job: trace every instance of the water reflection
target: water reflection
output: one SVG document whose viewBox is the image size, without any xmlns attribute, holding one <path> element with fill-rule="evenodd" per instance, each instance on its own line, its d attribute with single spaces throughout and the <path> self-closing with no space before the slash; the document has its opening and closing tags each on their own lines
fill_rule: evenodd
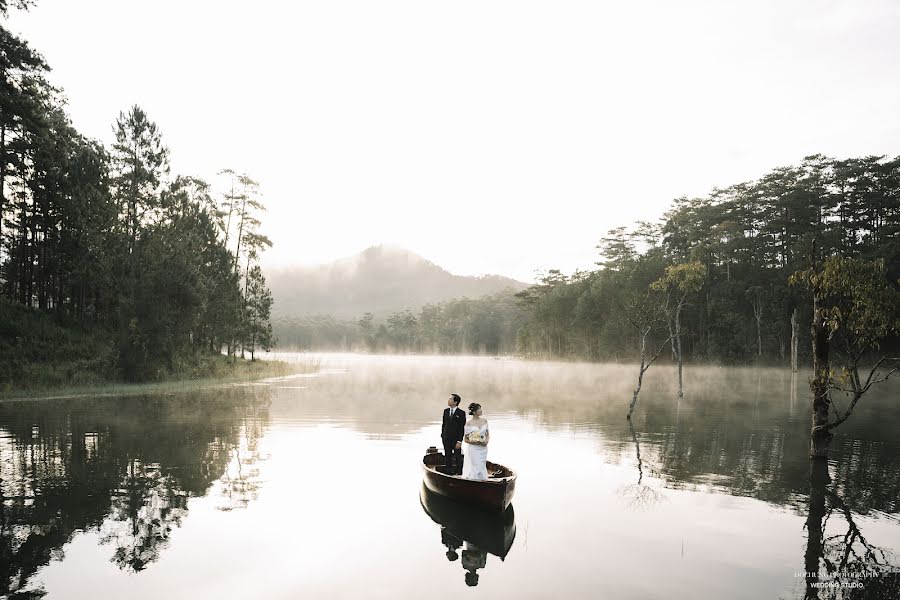
<svg viewBox="0 0 900 600">
<path fill-rule="evenodd" d="M 192 393 L 187 396 L 155 396 L 120 399 L 84 399 L 0 404 L 0 595 L 24 594 L 34 572 L 54 559 L 62 558 L 62 547 L 81 531 L 98 530 L 101 544 L 111 547 L 111 561 L 125 571 L 138 572 L 157 560 L 188 513 L 188 498 L 206 495 L 219 477 L 226 476 L 224 507 L 246 506 L 255 493 L 253 464 L 260 459 L 254 452 L 255 443 L 265 432 L 269 399 L 264 388 L 252 393 L 227 389 Z M 27 596 L 36 597 L 44 593 L 40 588 L 27 590 Z M 236 475 L 228 476 L 236 462 Z"/>
<path fill-rule="evenodd" d="M 627 420 L 635 448 L 636 458 L 636 467 L 638 474 L 637 482 L 623 486 L 619 491 L 620 496 L 624 499 L 625 505 L 631 510 L 637 511 L 647 509 L 664 500 L 664 495 L 654 487 L 643 482 L 644 475 L 639 442 L 631 420 Z"/>
<path fill-rule="evenodd" d="M 900 597 L 892 574 L 900 544 L 900 447 L 895 430 L 900 418 L 896 384 L 872 392 L 837 433 L 826 472 L 811 472 L 808 459 L 809 395 L 805 376 L 778 369 L 690 369 L 686 397 L 678 401 L 664 366 L 648 381 L 631 424 L 625 418 L 632 379 L 628 367 L 502 361 L 371 357 L 330 370 L 324 376 L 168 396 L 0 404 L 0 595 L 41 594 L 43 584 L 53 598 L 91 597 L 79 580 L 106 585 L 107 597 L 155 600 L 161 597 L 407 597 L 397 590 L 430 590 L 429 597 L 454 598 L 467 583 L 490 595 L 596 597 L 599 588 L 616 598 L 768 597 L 817 598 Z M 447 499 L 425 493 L 419 498 L 421 448 L 439 441 L 441 415 L 449 389 L 483 405 L 492 426 L 491 458 L 516 468 L 521 477 L 514 516 L 482 522 Z M 820 588 L 812 584 L 866 569 L 880 573 L 862 588 Z M 825 575 L 818 581 L 793 576 L 816 565 Z M 387 555 L 409 569 L 384 568 Z M 347 547 L 366 547 L 372 551 L 350 557 Z M 433 590 L 435 578 L 453 583 Z M 417 514 L 424 509 L 438 526 Z M 554 564 L 552 581 L 543 567 Z M 658 582 L 642 576 L 659 572 Z"/>
<path fill-rule="evenodd" d="M 446 357 L 347 357 L 342 375 L 305 380 L 306 390 L 275 389 L 275 398 L 289 415 L 341 424 L 375 439 L 398 439 L 418 431 L 424 423 L 439 422 L 447 389 L 461 390 L 462 400 L 482 403 L 487 419 L 508 415 L 524 418 L 550 431 L 586 431 L 596 436 L 601 454 L 610 462 L 621 462 L 636 441 L 624 416 L 630 395 L 631 369 L 622 366 L 500 361 Z M 669 488 L 703 490 L 712 489 L 732 495 L 751 497 L 782 506 L 802 507 L 798 500 L 807 494 L 808 464 L 809 392 L 806 377 L 781 368 L 691 369 L 689 394 L 679 400 L 670 382 L 677 380 L 661 365 L 644 387 L 635 420 L 645 466 Z M 849 421 L 837 430 L 831 454 L 844 496 L 850 496 L 860 511 L 900 512 L 900 464 L 894 424 L 900 422 L 900 403 L 892 401 L 898 388 L 887 385 L 871 390 Z M 302 405 L 295 401 L 299 392 L 303 398 Z"/>
<path fill-rule="evenodd" d="M 420 502 L 427 515 L 440 526 L 440 539 L 448 561 L 454 562 L 461 558 L 460 563 L 465 572 L 464 579 L 467 586 L 477 586 L 480 577 L 478 570 L 486 567 L 488 554 L 492 554 L 503 561 L 512 547 L 516 532 L 514 511 L 512 505 L 501 514 L 485 512 L 459 503 L 431 492 L 422 484 L 420 491 Z"/>
<path fill-rule="evenodd" d="M 804 558 L 805 600 L 847 599 L 858 598 L 892 600 L 900 597 L 900 576 L 897 559 L 890 551 L 875 546 L 867 541 L 855 519 L 854 512 L 832 486 L 827 462 L 822 460 L 811 461 L 809 475 L 809 505 L 805 527 L 807 532 L 807 543 Z M 829 520 L 837 521 L 829 526 Z"/>
</svg>

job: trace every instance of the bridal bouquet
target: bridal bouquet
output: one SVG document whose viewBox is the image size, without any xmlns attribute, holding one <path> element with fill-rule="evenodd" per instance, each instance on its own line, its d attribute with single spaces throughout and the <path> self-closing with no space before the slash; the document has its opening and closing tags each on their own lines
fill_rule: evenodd
<svg viewBox="0 0 900 600">
<path fill-rule="evenodd" d="M 474 444 L 483 444 L 485 441 L 485 436 L 478 431 L 474 431 L 469 433 L 465 434 L 464 439 L 467 443 Z"/>
</svg>

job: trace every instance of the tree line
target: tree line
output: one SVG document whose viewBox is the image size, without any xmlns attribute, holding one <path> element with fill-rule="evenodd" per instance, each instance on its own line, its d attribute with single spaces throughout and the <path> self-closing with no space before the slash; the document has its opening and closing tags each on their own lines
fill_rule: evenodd
<svg viewBox="0 0 900 600">
<path fill-rule="evenodd" d="M 839 160 L 818 155 L 805 158 L 799 165 L 775 169 L 759 179 L 719 189 L 704 197 L 678 199 L 658 223 L 642 223 L 609 231 L 599 244 L 600 256 L 597 269 L 568 276 L 554 270 L 544 274 L 538 284 L 519 294 L 527 310 L 528 320 L 519 337 L 521 351 L 551 356 L 606 360 L 634 357 L 640 347 L 640 335 L 628 318 L 637 296 L 645 295 L 652 287 L 667 297 L 671 324 L 677 311 L 681 331 L 677 337 L 672 329 L 662 326 L 655 337 L 680 339 L 681 348 L 672 348 L 671 355 L 722 363 L 766 362 L 788 364 L 792 349 L 808 361 L 811 357 L 810 344 L 790 345 L 800 326 L 807 332 L 813 309 L 802 290 L 788 284 L 790 274 L 810 267 L 813 240 L 819 257 L 838 256 L 866 261 L 884 260 L 884 278 L 894 286 L 900 274 L 900 158 L 868 157 Z"/>
<path fill-rule="evenodd" d="M 835 429 L 846 421 L 871 387 L 887 380 L 900 369 L 898 336 L 900 321 L 900 158 L 870 157 L 839 160 L 817 155 L 805 158 L 799 166 L 779 168 L 754 181 L 737 184 L 700 198 L 679 198 L 660 224 L 640 223 L 633 229 L 614 228 L 599 246 L 602 259 L 597 270 L 568 277 L 551 270 L 538 285 L 516 294 L 528 308 L 529 319 L 518 336 L 526 348 L 549 355 L 603 357 L 623 351 L 639 357 L 638 375 L 626 418 L 631 419 L 646 371 L 665 352 L 677 366 L 678 396 L 683 395 L 682 367 L 686 356 L 719 362 L 775 361 L 798 371 L 802 348 L 812 364 L 811 388 L 813 395 L 809 456 L 826 459 Z M 834 402 L 842 394 L 848 403 Z"/>
<path fill-rule="evenodd" d="M 439 303 L 428 303 L 416 311 L 402 309 L 381 317 L 368 312 L 355 319 L 338 319 L 329 315 L 319 315 L 277 319 L 273 325 L 281 346 L 307 350 L 357 351 L 394 353 L 483 354 L 494 355 L 515 352 L 516 336 L 525 316 L 512 290 L 473 299 L 463 297 Z"/>
<path fill-rule="evenodd" d="M 632 361 L 644 344 L 648 362 L 662 345 L 670 348 L 659 357 L 680 364 L 687 360 L 722 363 L 810 364 L 813 358 L 805 336 L 813 311 L 804 289 L 789 285 L 789 276 L 810 266 L 813 239 L 820 257 L 838 256 L 866 261 L 884 260 L 884 280 L 895 283 L 900 275 L 900 158 L 870 157 L 838 159 L 818 155 L 807 157 L 798 165 L 776 168 L 758 179 L 718 189 L 703 197 L 677 199 L 659 221 L 612 229 L 600 240 L 597 268 L 568 275 L 554 269 L 540 275 L 538 283 L 521 292 L 428 305 L 417 312 L 400 311 L 382 317 L 368 314 L 349 321 L 326 316 L 281 319 L 276 325 L 281 340 L 291 346 L 312 349 L 512 353 L 535 357 L 599 361 Z M 649 291 L 663 300 L 654 313 L 648 312 Z"/>
<path fill-rule="evenodd" d="M 207 182 L 195 177 L 170 174 L 169 153 L 158 127 L 138 105 L 120 114 L 114 125 L 115 141 L 109 148 L 80 134 L 71 124 L 61 92 L 47 81 L 48 66 L 36 51 L 0 24 L 0 291 L 6 303 L 33 308 L 71 327 L 100 332 L 109 340 L 109 367 L 118 376 L 132 381 L 153 378 L 183 369 L 199 356 L 227 349 L 231 355 L 269 348 L 274 342 L 269 318 L 272 300 L 258 263 L 261 252 L 272 244 L 260 231 L 259 213 L 263 210 L 256 181 L 227 169 L 219 175 L 228 179 L 228 191 L 216 198 Z M 17 342 L 8 340 L 3 352 L 14 354 Z M 0 12 L 5 17 L 10 3 L 0 0 Z M 16 2 L 13 6 L 26 9 L 31 2 Z"/>
</svg>

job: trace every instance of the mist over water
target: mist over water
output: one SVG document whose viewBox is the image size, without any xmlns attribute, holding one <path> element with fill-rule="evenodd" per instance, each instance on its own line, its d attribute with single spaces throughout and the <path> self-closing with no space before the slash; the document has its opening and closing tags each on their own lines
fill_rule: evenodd
<svg viewBox="0 0 900 600">
<path fill-rule="evenodd" d="M 632 425 L 624 418 L 638 369 L 633 365 L 533 362 L 475 357 L 322 355 L 320 373 L 162 396 L 0 403 L 0 470 L 4 509 L 2 593 L 43 588 L 49 598 L 308 597 L 456 597 L 465 593 L 486 597 L 657 598 L 804 598 L 813 589 L 800 574 L 814 557 L 838 566 L 841 573 L 874 569 L 882 574 L 851 597 L 876 597 L 897 579 L 881 572 L 900 565 L 900 443 L 892 426 L 900 416 L 897 382 L 874 389 L 835 436 L 827 485 L 811 472 L 807 458 L 810 400 L 806 374 L 766 368 L 686 367 L 684 399 L 676 399 L 674 369 L 655 365 L 648 371 Z M 451 391 L 482 405 L 492 432 L 488 458 L 518 471 L 517 490 L 509 518 L 484 520 L 422 492 L 420 462 L 426 446 L 439 445 L 440 416 Z M 308 361 L 309 355 L 277 354 L 278 359 Z M 822 588 L 817 597 L 842 597 Z"/>
</svg>

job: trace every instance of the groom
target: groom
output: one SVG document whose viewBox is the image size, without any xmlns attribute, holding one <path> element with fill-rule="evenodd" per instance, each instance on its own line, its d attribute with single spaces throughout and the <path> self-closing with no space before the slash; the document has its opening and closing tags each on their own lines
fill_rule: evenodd
<svg viewBox="0 0 900 600">
<path fill-rule="evenodd" d="M 464 411 L 458 407 L 462 398 L 455 393 L 450 395 L 447 403 L 448 407 L 443 412 L 442 430 L 441 435 L 444 448 L 445 464 L 445 472 L 449 474 L 462 474 L 462 463 L 461 444 L 463 437 L 466 419 Z"/>
</svg>

